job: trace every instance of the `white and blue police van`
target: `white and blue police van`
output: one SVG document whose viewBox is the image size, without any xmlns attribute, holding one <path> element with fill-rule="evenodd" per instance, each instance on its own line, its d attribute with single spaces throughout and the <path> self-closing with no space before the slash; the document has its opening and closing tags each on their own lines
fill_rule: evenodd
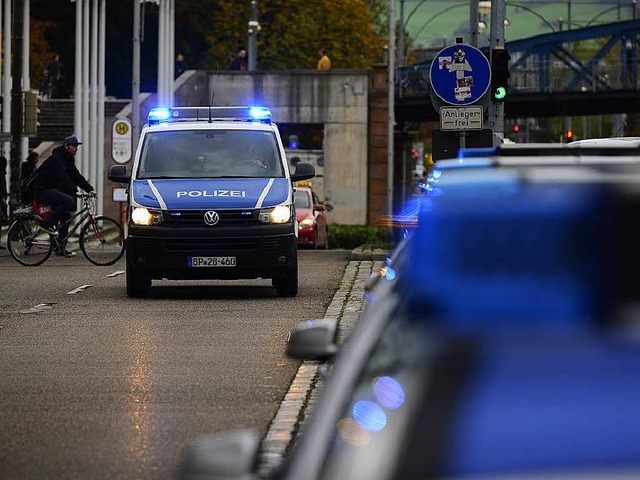
<svg viewBox="0 0 640 480">
<path fill-rule="evenodd" d="M 148 295 L 153 279 L 271 279 L 278 296 L 291 297 L 298 293 L 297 227 L 293 201 L 293 182 L 312 178 L 315 174 L 314 167 L 307 163 L 298 163 L 292 175 L 289 170 L 282 141 L 269 109 L 265 107 L 177 107 L 152 109 L 140 137 L 131 172 L 123 165 L 111 166 L 108 177 L 111 181 L 128 184 L 128 210 L 126 231 L 126 290 L 129 297 L 142 297 Z"/>
</svg>

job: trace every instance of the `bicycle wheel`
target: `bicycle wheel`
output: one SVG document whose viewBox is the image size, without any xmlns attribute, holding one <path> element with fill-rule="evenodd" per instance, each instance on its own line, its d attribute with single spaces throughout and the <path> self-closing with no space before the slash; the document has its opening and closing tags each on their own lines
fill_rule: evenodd
<svg viewBox="0 0 640 480">
<path fill-rule="evenodd" d="M 121 258 L 124 252 L 124 234 L 122 229 L 116 221 L 106 216 L 97 216 L 90 220 L 82 229 L 79 240 L 81 249 L 85 256 L 91 263 L 101 266 L 112 265 Z"/>
<path fill-rule="evenodd" d="M 48 233 L 44 232 L 40 228 L 41 219 L 34 217 L 30 217 L 15 221 L 11 226 L 8 232 L 7 246 L 10 254 L 15 261 L 25 266 L 38 266 L 48 259 L 52 251 L 53 243 Z"/>
</svg>

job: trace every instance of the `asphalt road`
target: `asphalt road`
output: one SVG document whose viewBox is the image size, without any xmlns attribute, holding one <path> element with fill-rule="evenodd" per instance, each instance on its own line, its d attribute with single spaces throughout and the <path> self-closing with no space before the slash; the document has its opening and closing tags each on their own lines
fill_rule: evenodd
<svg viewBox="0 0 640 480">
<path fill-rule="evenodd" d="M 300 256 L 300 295 L 291 299 L 278 298 L 267 280 L 232 282 L 155 282 L 150 299 L 128 299 L 124 292 L 123 262 L 110 267 L 95 267 L 81 256 L 72 259 L 52 258 L 39 268 L 20 267 L 7 256 L 0 256 L 0 479 L 48 478 L 53 479 L 171 479 L 181 451 L 188 442 L 199 435 L 246 427 L 265 433 L 300 364 L 285 357 L 284 350 L 288 330 L 302 319 L 322 317 L 341 279 L 350 251 L 301 251 Z"/>
</svg>

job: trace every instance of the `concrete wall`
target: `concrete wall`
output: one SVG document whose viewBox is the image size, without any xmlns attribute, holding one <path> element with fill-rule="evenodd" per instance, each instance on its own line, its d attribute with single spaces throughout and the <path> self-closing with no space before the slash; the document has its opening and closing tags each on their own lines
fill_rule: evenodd
<svg viewBox="0 0 640 480">
<path fill-rule="evenodd" d="M 213 105 L 220 106 L 255 104 L 270 106 L 275 122 L 284 124 L 307 123 L 324 124 L 324 137 L 323 152 L 324 162 L 323 189 L 317 192 L 320 197 L 330 202 L 334 208 L 330 216 L 331 223 L 348 224 L 366 224 L 368 203 L 367 192 L 369 70 L 333 70 L 327 71 L 305 70 L 270 72 L 208 72 L 208 98 L 214 97 Z M 195 105 L 190 96 L 188 100 L 187 89 L 202 102 L 202 83 L 195 79 L 185 86 L 183 99 L 190 105 Z"/>
</svg>

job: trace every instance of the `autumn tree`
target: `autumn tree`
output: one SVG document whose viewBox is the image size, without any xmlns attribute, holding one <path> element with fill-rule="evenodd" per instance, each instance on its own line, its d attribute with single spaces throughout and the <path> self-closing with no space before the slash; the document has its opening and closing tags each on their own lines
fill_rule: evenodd
<svg viewBox="0 0 640 480">
<path fill-rule="evenodd" d="M 261 70 L 276 69 L 315 68 L 317 61 L 317 53 L 320 48 L 326 48 L 335 68 L 364 68 L 382 60 L 382 48 L 385 40 L 381 34 L 380 0 L 313 0 L 258 0 L 260 29 L 258 40 L 258 66 Z M 230 55 L 247 46 L 247 24 L 251 14 L 250 1 L 240 2 L 236 0 L 204 0 L 196 5 L 191 2 L 184 2 L 179 5 L 177 17 L 186 20 L 176 22 L 176 35 L 181 49 L 192 55 L 198 68 L 211 69 L 226 69 Z M 207 45 L 206 50 L 199 52 L 189 52 L 191 42 L 200 45 Z M 204 41 L 198 38 L 200 33 Z"/>
<path fill-rule="evenodd" d="M 315 68 L 320 47 L 327 49 L 334 68 L 365 68 L 382 61 L 382 48 L 386 41 L 388 0 L 258 0 L 259 20 L 262 28 L 258 38 L 258 66 L 260 70 L 279 69 Z M 230 54 L 235 54 L 239 48 L 247 48 L 247 24 L 251 16 L 251 0 L 178 0 L 176 4 L 176 53 L 183 53 L 192 69 L 228 69 Z M 70 96 L 73 92 L 75 37 L 75 3 L 57 0 L 31 0 L 32 31 L 31 72 L 34 86 L 41 80 L 44 61 L 53 51 L 61 55 L 66 83 L 65 93 Z M 132 0 L 107 1 L 106 38 L 106 77 L 107 95 L 125 99 L 131 95 L 132 62 L 133 8 Z M 146 1 L 143 5 L 143 29 L 141 65 L 141 91 L 152 91 L 156 89 L 158 32 L 158 6 Z M 37 34 L 37 45 L 32 42 Z"/>
</svg>

